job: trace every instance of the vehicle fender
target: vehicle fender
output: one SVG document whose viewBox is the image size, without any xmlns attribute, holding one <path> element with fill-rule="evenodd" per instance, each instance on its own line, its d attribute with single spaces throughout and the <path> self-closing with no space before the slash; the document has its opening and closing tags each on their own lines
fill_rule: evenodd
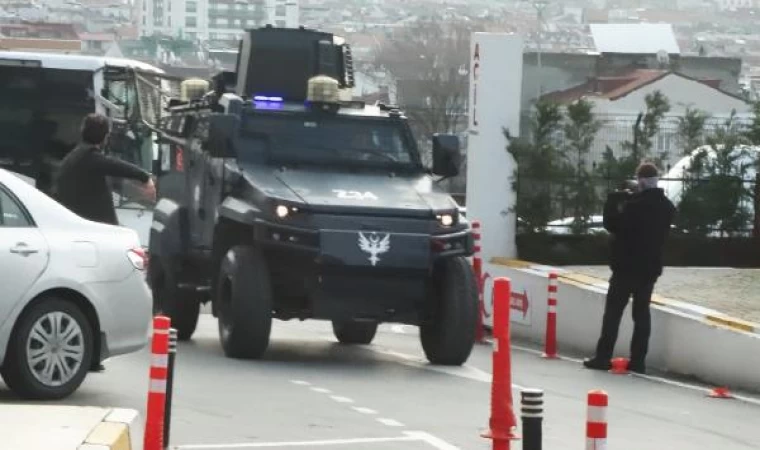
<svg viewBox="0 0 760 450">
<path fill-rule="evenodd" d="M 249 203 L 239 199 L 231 197 L 227 197 L 219 207 L 219 218 L 224 218 L 232 221 L 238 223 L 253 225 L 257 218 L 261 216 L 261 210 L 255 206 Z"/>
<path fill-rule="evenodd" d="M 185 211 L 173 200 L 164 198 L 159 201 L 154 209 L 150 233 L 149 247 L 151 258 L 169 258 L 174 257 L 182 253 L 188 241 L 188 236 L 187 219 Z"/>
</svg>

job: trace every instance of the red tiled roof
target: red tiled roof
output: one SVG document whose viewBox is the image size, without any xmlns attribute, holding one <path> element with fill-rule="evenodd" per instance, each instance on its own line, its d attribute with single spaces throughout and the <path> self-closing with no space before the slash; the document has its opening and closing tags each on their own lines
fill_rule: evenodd
<svg viewBox="0 0 760 450">
<path fill-rule="evenodd" d="M 582 84 L 565 90 L 552 92 L 543 96 L 544 99 L 560 103 L 570 103 L 585 97 L 591 97 L 607 99 L 613 101 L 623 97 L 643 87 L 659 80 L 672 73 L 684 78 L 704 83 L 713 88 L 718 89 L 722 80 L 714 79 L 697 80 L 674 72 L 665 70 L 637 69 L 618 76 L 606 76 L 593 78 Z"/>
</svg>

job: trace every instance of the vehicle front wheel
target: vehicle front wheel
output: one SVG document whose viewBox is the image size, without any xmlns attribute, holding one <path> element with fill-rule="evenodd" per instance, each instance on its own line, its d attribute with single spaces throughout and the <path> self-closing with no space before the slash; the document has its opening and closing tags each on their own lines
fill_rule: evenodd
<svg viewBox="0 0 760 450">
<path fill-rule="evenodd" d="M 377 322 L 349 321 L 333 321 L 332 324 L 334 334 L 340 343 L 351 345 L 370 345 L 376 334 L 378 326 Z"/>
<path fill-rule="evenodd" d="M 463 365 L 469 357 L 475 342 L 478 312 L 478 297 L 476 280 L 471 267 L 465 258 L 459 257 L 439 261 L 434 269 L 431 289 L 428 300 L 430 310 L 420 325 L 420 337 L 424 352 L 431 363 L 442 365 Z"/>
<path fill-rule="evenodd" d="M 219 333 L 222 346 L 225 353 L 229 358 L 257 359 L 261 357 L 268 347 L 271 329 L 273 304 L 270 274 L 263 254 L 255 247 L 247 245 L 239 245 L 230 249 L 222 260 L 216 293 Z"/>
<path fill-rule="evenodd" d="M 199 318 L 201 300 L 200 295 L 179 288 L 175 272 L 172 267 L 161 260 L 149 266 L 149 278 L 153 295 L 154 314 L 163 314 L 171 318 L 171 327 L 177 330 L 177 338 L 181 341 L 190 340 L 196 329 Z"/>
<path fill-rule="evenodd" d="M 15 327 L 5 360 L 2 372 L 3 377 L 9 387 L 21 397 L 33 400 L 55 400 L 65 398 L 77 390 L 84 380 L 92 363 L 94 342 L 92 326 L 83 312 L 73 303 L 57 297 L 48 297 L 37 303 L 22 315 Z"/>
</svg>

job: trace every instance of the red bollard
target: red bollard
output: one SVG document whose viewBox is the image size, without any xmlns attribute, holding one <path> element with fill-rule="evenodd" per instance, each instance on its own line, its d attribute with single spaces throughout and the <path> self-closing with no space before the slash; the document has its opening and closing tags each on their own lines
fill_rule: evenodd
<svg viewBox="0 0 760 450">
<path fill-rule="evenodd" d="M 163 316 L 156 316 L 153 320 L 153 332 L 151 358 L 150 377 L 144 439 L 144 450 L 163 450 L 164 422 L 166 402 L 167 379 L 168 375 L 169 330 L 171 323 L 170 318 Z"/>
<path fill-rule="evenodd" d="M 586 429 L 586 450 L 605 450 L 607 447 L 607 418 L 606 414 L 608 403 L 608 396 L 606 392 L 599 390 L 593 390 L 588 393 L 587 428 Z"/>
<path fill-rule="evenodd" d="M 510 450 L 510 441 L 518 439 L 516 432 L 517 424 L 513 409 L 511 374 L 510 310 L 511 286 L 509 279 L 501 277 L 494 280 L 494 322 L 493 327 L 494 341 L 492 387 L 491 396 L 491 416 L 489 422 L 490 429 L 482 436 L 493 440 L 493 450 Z"/>
<path fill-rule="evenodd" d="M 549 273 L 548 292 L 548 306 L 545 343 L 545 350 L 543 357 L 547 359 L 558 359 L 557 348 L 557 303 L 558 281 L 558 275 L 554 272 Z"/>
<path fill-rule="evenodd" d="M 485 342 L 484 319 L 485 312 L 484 305 L 484 298 L 483 294 L 484 288 L 484 282 L 482 272 L 482 263 L 480 239 L 481 239 L 481 225 L 479 221 L 473 221 L 472 224 L 474 244 L 473 269 L 477 281 L 478 291 L 478 320 L 476 332 L 476 342 L 481 343 Z"/>
</svg>

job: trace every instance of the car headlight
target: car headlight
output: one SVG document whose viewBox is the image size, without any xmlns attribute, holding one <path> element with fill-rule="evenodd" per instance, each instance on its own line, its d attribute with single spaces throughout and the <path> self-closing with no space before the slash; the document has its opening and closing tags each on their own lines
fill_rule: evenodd
<svg viewBox="0 0 760 450">
<path fill-rule="evenodd" d="M 275 204 L 274 209 L 274 215 L 279 219 L 287 219 L 292 216 L 299 212 L 299 207 L 278 203 L 280 204 Z"/>
<path fill-rule="evenodd" d="M 445 227 L 449 227 L 455 224 L 456 222 L 456 218 L 451 214 L 441 214 L 437 216 L 437 218 L 440 224 Z"/>
<path fill-rule="evenodd" d="M 290 210 L 287 206 L 283 205 L 278 205 L 275 209 L 276 216 L 281 219 L 285 218 L 289 215 L 290 211 Z"/>
</svg>

